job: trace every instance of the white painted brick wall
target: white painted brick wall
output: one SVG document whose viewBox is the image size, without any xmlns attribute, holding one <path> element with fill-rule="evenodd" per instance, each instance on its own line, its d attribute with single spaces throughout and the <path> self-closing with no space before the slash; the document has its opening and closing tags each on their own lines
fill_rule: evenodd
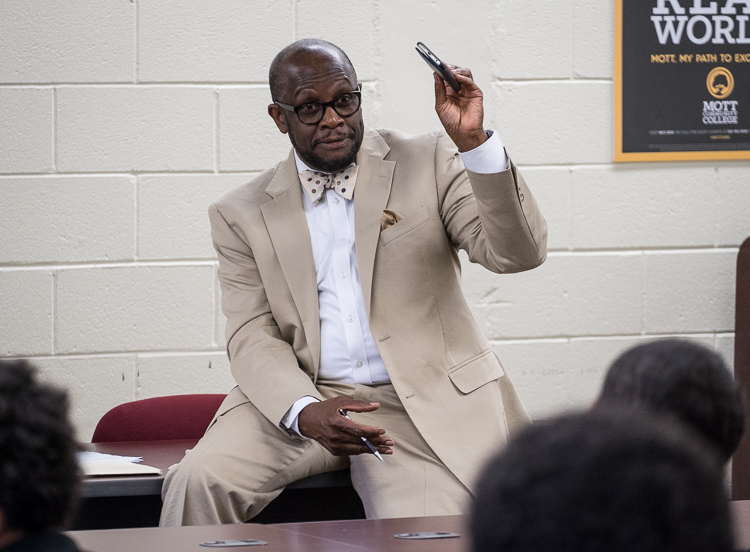
<svg viewBox="0 0 750 552">
<path fill-rule="evenodd" d="M 489 125 L 500 131 L 515 163 L 535 165 L 554 164 L 610 163 L 613 157 L 613 131 L 610 122 L 613 118 L 613 88 L 611 83 L 591 81 L 577 82 L 569 80 L 554 82 L 501 82 L 494 84 L 488 95 L 495 95 L 496 111 L 487 111 Z"/>
<path fill-rule="evenodd" d="M 64 87 L 57 91 L 57 148 L 58 169 L 63 172 L 155 171 L 212 171 L 214 163 L 214 127 L 215 93 L 209 88 L 115 86 L 111 87 Z"/>
<path fill-rule="evenodd" d="M 545 264 L 531 272 L 489 276 L 483 268 L 465 263 L 464 289 L 473 304 L 475 314 L 489 339 L 507 339 L 588 335 L 611 335 L 640 333 L 642 326 L 643 262 L 639 253 L 586 255 L 572 254 L 551 254 Z"/>
<path fill-rule="evenodd" d="M 497 10 L 499 26 L 493 28 L 494 48 L 497 52 L 496 76 L 502 79 L 566 79 L 571 76 L 572 60 L 572 42 L 571 34 L 573 19 L 573 0 L 542 1 L 530 3 L 525 0 L 506 0 L 498 4 Z"/>
<path fill-rule="evenodd" d="M 138 0 L 138 80 L 145 82 L 265 82 L 272 57 L 283 47 L 294 40 L 293 3 L 288 0 L 253 1 L 241 0 L 223 0 L 219 3 L 175 0 Z"/>
<path fill-rule="evenodd" d="M 210 226 L 207 214 L 208 206 L 226 192 L 252 178 L 253 174 L 208 174 L 204 175 L 151 175 L 138 177 L 138 258 L 143 259 L 215 259 L 210 233 Z"/>
<path fill-rule="evenodd" d="M 614 53 L 613 49 L 614 35 L 614 11 L 610 9 L 602 9 L 601 0 L 573 0 L 572 36 L 573 46 L 573 69 L 572 74 L 576 78 L 612 79 L 614 67 Z"/>
<path fill-rule="evenodd" d="M 599 167 L 585 167 L 574 169 L 572 177 L 572 246 L 577 249 L 712 246 L 716 243 L 717 213 L 718 207 L 716 173 L 713 168 L 699 165 L 657 165 L 645 167 L 608 165 Z"/>
<path fill-rule="evenodd" d="M 90 2 L 86 0 L 54 0 L 47 2 L 31 2 L 27 0 L 3 0 L 0 4 L 0 51 L 3 57 L 0 66 L 0 83 L 122 82 L 133 82 L 133 57 L 135 49 L 134 30 L 134 2 L 115 0 L 111 2 Z"/>
<path fill-rule="evenodd" d="M 71 397 L 71 412 L 79 437 L 83 440 L 89 440 L 98 420 L 109 410 L 119 404 L 133 400 L 136 387 L 137 375 L 136 359 L 134 355 L 101 356 L 97 355 L 88 357 L 52 357 L 35 359 L 34 364 L 39 368 L 42 379 L 68 389 Z"/>
<path fill-rule="evenodd" d="M 0 129 L 2 129 L 2 141 L 0 145 L 0 173 L 42 173 L 52 171 L 54 163 L 53 134 L 53 94 L 51 89 L 23 88 L 0 88 Z"/>
<path fill-rule="evenodd" d="M 138 377 L 137 398 L 139 399 L 170 394 L 186 394 L 195 393 L 197 388 L 202 393 L 227 393 L 235 384 L 231 375 L 228 358 L 223 352 L 211 352 L 213 353 L 175 355 L 171 354 L 140 354 L 137 361 L 138 369 Z"/>
<path fill-rule="evenodd" d="M 53 281 L 50 271 L 16 271 L 10 272 L 0 271 L 0 334 L 0 355 L 44 355 L 52 353 L 52 295 Z"/>
<path fill-rule="evenodd" d="M 82 439 L 88 439 L 99 417 L 116 403 L 170 393 L 227 392 L 233 384 L 225 354 L 224 320 L 206 211 L 209 202 L 289 154 L 289 143 L 268 118 L 267 71 L 274 53 L 294 39 L 315 35 L 335 41 L 349 53 L 363 82 L 363 111 L 367 125 L 415 133 L 437 129 L 431 73 L 413 49 L 419 39 L 448 61 L 471 68 L 485 95 L 486 125 L 499 131 L 513 160 L 520 165 L 548 220 L 550 254 L 546 265 L 530 273 L 498 276 L 464 262 L 464 288 L 473 310 L 536 419 L 592 402 L 606 365 L 627 346 L 659 336 L 680 335 L 710 344 L 732 363 L 736 252 L 750 232 L 750 191 L 747 161 L 613 165 L 613 12 L 611 4 L 590 0 L 479 0 L 470 3 L 442 0 L 425 3 L 370 0 L 344 5 L 306 0 L 200 2 L 196 0 L 118 0 L 94 4 L 80 0 L 45 3 L 5 0 L 0 13 L 0 357 L 29 357 L 47 378 L 72 389 L 75 421 Z"/>
<path fill-rule="evenodd" d="M 60 177 L 0 178 L 3 207 L 0 219 L 0 260 L 5 263 L 33 263 L 128 260 L 134 259 L 134 178 L 106 176 L 102 177 Z"/>
<path fill-rule="evenodd" d="M 361 0 L 357 2 L 343 2 L 335 5 L 322 3 L 318 0 L 298 0 L 296 10 L 297 34 L 296 39 L 309 38 L 319 38 L 339 44 L 346 44 L 345 51 L 354 65 L 359 80 L 370 81 L 377 78 L 379 65 L 378 60 L 381 48 L 381 31 L 379 24 L 378 0 Z M 331 25 L 332 10 L 334 10 L 336 23 Z M 270 60 L 276 52 L 272 52 Z"/>
<path fill-rule="evenodd" d="M 736 255 L 734 251 L 710 250 L 705 252 L 697 251 L 687 253 L 673 252 L 662 254 L 647 252 L 644 257 L 645 265 L 644 300 L 644 329 L 650 333 L 686 332 L 733 331 L 734 325 L 736 279 L 735 275 Z"/>
<path fill-rule="evenodd" d="M 191 350 L 210 349 L 213 345 L 213 301 L 210 293 L 213 283 L 213 266 L 157 266 L 61 270 L 57 276 L 55 330 L 57 352 L 67 354 L 126 351 Z"/>
<path fill-rule="evenodd" d="M 286 158 L 291 148 L 288 138 L 280 132 L 267 112 L 267 107 L 271 102 L 270 92 L 267 86 L 252 88 L 230 88 L 219 91 L 219 168 L 223 171 L 245 171 L 252 170 L 261 171 Z"/>
</svg>

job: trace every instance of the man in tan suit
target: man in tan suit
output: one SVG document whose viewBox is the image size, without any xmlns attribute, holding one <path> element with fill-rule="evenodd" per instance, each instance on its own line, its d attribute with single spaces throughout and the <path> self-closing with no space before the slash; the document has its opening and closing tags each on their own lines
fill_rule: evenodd
<svg viewBox="0 0 750 552">
<path fill-rule="evenodd" d="M 363 127 L 360 86 L 350 60 L 338 47 L 320 40 L 300 40 L 277 54 L 269 72 L 273 103 L 267 109 L 280 131 L 289 135 L 293 148 L 288 158 L 220 199 L 208 209 L 217 253 L 231 369 L 238 385 L 228 396 L 203 439 L 166 476 L 162 525 L 242 522 L 252 518 L 288 484 L 304 476 L 348 467 L 369 518 L 466 513 L 474 489 L 475 477 L 484 460 L 503 446 L 510 430 L 529 421 L 510 381 L 472 316 L 461 291 L 458 249 L 466 251 L 470 259 L 499 274 L 536 268 L 546 258 L 546 224 L 524 180 L 507 157 L 498 134 L 483 129 L 483 98 L 468 69 L 451 68 L 463 87 L 457 94 L 435 75 L 436 112 L 446 131 L 415 137 L 391 131 L 374 131 Z M 362 441 L 364 436 L 383 457 L 380 462 Z"/>
</svg>

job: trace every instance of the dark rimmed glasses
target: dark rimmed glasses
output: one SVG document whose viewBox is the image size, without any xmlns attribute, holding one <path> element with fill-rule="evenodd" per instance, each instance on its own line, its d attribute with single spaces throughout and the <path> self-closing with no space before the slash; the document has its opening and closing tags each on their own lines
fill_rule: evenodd
<svg viewBox="0 0 750 552">
<path fill-rule="evenodd" d="M 307 102 L 294 106 L 278 102 L 273 102 L 287 110 L 295 112 L 301 123 L 308 125 L 317 125 L 323 118 L 328 107 L 332 107 L 338 115 L 345 118 L 353 115 L 359 110 L 361 103 L 361 91 L 357 90 L 342 94 L 331 101 L 323 103 L 317 102 Z"/>
</svg>

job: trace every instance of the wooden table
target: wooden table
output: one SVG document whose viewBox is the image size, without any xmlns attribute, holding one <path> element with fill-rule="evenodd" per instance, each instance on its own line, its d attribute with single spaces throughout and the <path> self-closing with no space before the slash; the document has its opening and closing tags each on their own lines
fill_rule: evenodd
<svg viewBox="0 0 750 552">
<path fill-rule="evenodd" d="M 122 456 L 143 456 L 143 464 L 162 469 L 162 475 L 91 476 L 84 479 L 82 487 L 82 500 L 78 516 L 73 526 L 74 529 L 105 529 L 135 527 L 154 527 L 158 525 L 161 509 L 161 490 L 168 467 L 178 462 L 183 458 L 185 451 L 195 445 L 196 440 L 176 440 L 172 441 L 154 441 L 86 444 L 87 449 L 97 452 Z"/>
<path fill-rule="evenodd" d="M 168 467 L 180 461 L 183 457 L 186 450 L 192 448 L 198 440 L 175 440 L 173 441 L 151 441 L 129 442 L 98 443 L 86 445 L 87 449 L 96 452 L 124 456 L 138 456 L 143 457 L 143 464 L 159 468 L 163 471 L 161 475 L 133 475 L 111 476 L 97 476 L 85 478 L 82 488 L 82 494 L 83 498 L 94 497 L 136 496 L 160 495 L 162 486 Z"/>
<path fill-rule="evenodd" d="M 435 517 L 402 518 L 375 520 L 352 520 L 300 523 L 280 524 L 272 526 L 303 535 L 365 547 L 373 551 L 406 552 L 467 552 L 470 548 L 466 524 L 468 516 L 437 516 Z M 458 538 L 451 538 L 416 540 L 397 539 L 393 535 L 414 532 L 450 532 L 460 534 Z"/>
<path fill-rule="evenodd" d="M 280 552 L 365 552 L 368 548 L 309 536 L 269 526 L 254 524 L 238 524 L 233 525 L 198 526 L 167 528 L 143 528 L 69 532 L 68 535 L 76 541 L 81 549 L 90 552 L 145 552 L 149 551 L 170 552 L 207 552 L 213 550 L 235 551 Z M 234 548 L 211 548 L 199 546 L 201 542 L 250 538 L 266 541 L 268 545 Z"/>
<path fill-rule="evenodd" d="M 212 548 L 200 547 L 201 542 L 220 540 L 253 538 L 267 541 L 268 545 L 257 547 L 226 548 L 222 550 L 236 550 L 266 552 L 315 552 L 319 551 L 336 552 L 468 552 L 468 541 L 464 534 L 458 538 L 427 540 L 406 540 L 394 538 L 395 533 L 433 530 L 448 531 L 463 530 L 463 516 L 391 519 L 387 520 L 358 520 L 271 525 L 246 524 L 165 528 L 149 528 L 88 531 L 76 531 L 68 533 L 82 548 L 90 552 L 127 552 L 153 550 L 164 552 L 206 552 Z"/>
<path fill-rule="evenodd" d="M 205 552 L 211 549 L 199 546 L 201 542 L 220 540 L 254 538 L 266 541 L 268 545 L 260 547 L 244 547 L 240 550 L 256 550 L 260 552 L 314 552 L 318 551 L 339 552 L 360 552 L 366 550 L 373 552 L 468 552 L 470 548 L 465 516 L 446 516 L 440 517 L 406 518 L 379 520 L 353 520 L 279 524 L 275 525 L 244 524 L 191 527 L 122 529 L 87 531 L 73 531 L 68 533 L 82 548 L 92 552 L 129 552 L 144 550 L 158 550 L 162 552 Z M 731 504 L 734 519 L 737 549 L 750 549 L 750 501 L 736 501 Z M 394 538 L 393 534 L 422 531 L 441 531 L 456 532 L 461 535 L 457 538 L 426 540 L 406 540 Z"/>
</svg>

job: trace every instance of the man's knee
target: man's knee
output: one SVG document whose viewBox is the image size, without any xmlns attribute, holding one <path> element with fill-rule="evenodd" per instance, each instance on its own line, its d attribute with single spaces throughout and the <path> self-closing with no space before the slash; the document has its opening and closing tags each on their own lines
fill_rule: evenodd
<svg viewBox="0 0 750 552">
<path fill-rule="evenodd" d="M 169 468 L 162 491 L 163 505 L 160 525 L 196 525 L 234 523 L 241 523 L 248 519 L 250 506 L 246 502 L 252 494 L 234 487 L 231 480 L 231 475 L 226 475 L 211 455 L 191 455 L 189 450 L 182 462 Z"/>
<path fill-rule="evenodd" d="M 170 490 L 192 495 L 199 494 L 204 494 L 219 485 L 224 478 L 221 474 L 221 459 L 209 451 L 198 453 L 193 450 L 188 450 L 181 462 L 170 467 L 166 475 L 162 494 L 165 499 L 170 494 Z"/>
</svg>

